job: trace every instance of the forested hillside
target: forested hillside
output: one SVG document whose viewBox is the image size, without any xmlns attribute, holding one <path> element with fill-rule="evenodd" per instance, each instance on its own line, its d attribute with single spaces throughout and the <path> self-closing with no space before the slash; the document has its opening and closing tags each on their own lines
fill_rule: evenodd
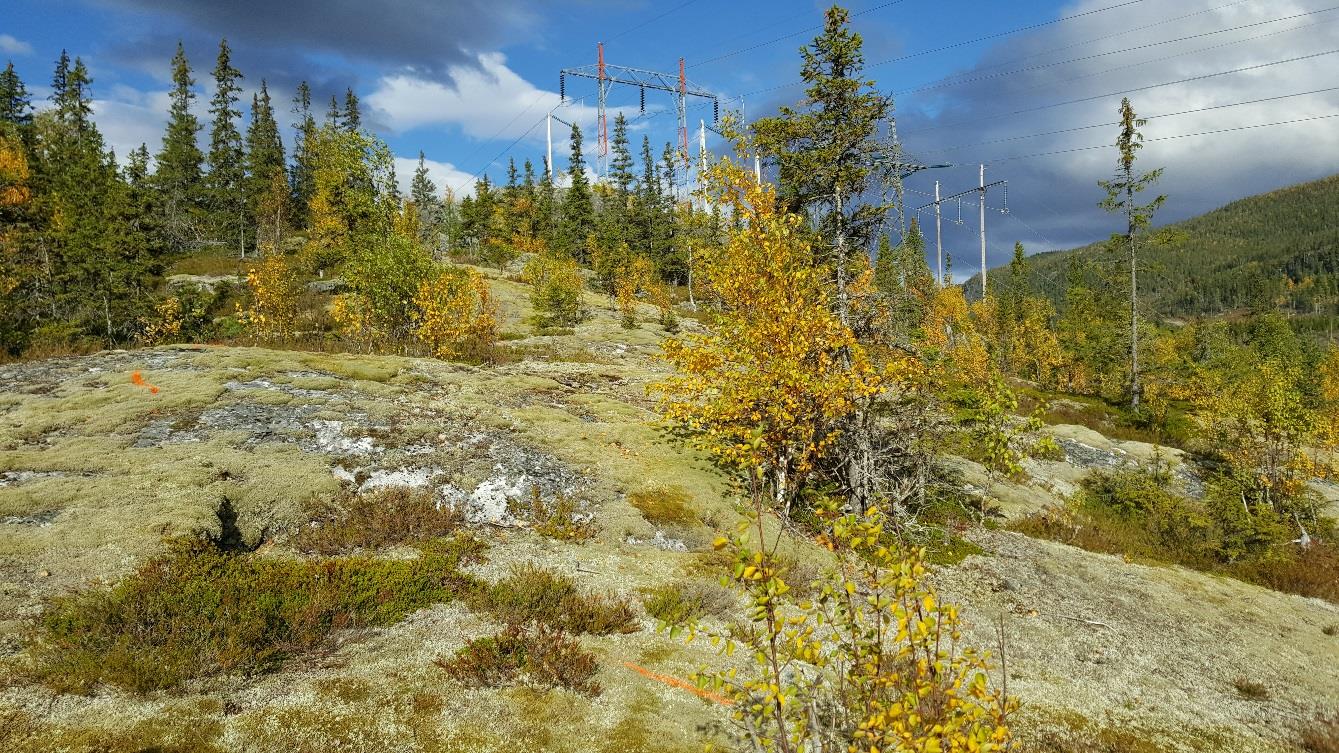
<svg viewBox="0 0 1339 753">
<path fill-rule="evenodd" d="M 1240 309 L 1258 311 L 1275 309 L 1316 322 L 1310 326 L 1328 332 L 1339 313 L 1339 174 L 1329 178 L 1239 200 L 1211 212 L 1164 228 L 1164 243 L 1149 243 L 1143 251 L 1141 285 L 1150 312 L 1166 317 L 1213 315 Z M 1106 241 L 1071 250 L 1038 254 L 1029 258 L 1031 288 L 1059 303 L 1077 265 L 1093 278 L 1104 268 L 1121 262 L 1125 257 L 1108 251 Z"/>
</svg>

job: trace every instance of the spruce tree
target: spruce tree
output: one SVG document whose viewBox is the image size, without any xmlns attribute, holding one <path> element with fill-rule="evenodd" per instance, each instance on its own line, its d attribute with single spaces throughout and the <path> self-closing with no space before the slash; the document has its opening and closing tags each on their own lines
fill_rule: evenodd
<svg viewBox="0 0 1339 753">
<path fill-rule="evenodd" d="M 5 122 L 22 127 L 26 127 L 32 124 L 32 108 L 30 95 L 14 68 L 11 60 L 0 75 L 0 122 Z"/>
<path fill-rule="evenodd" d="M 262 80 L 260 92 L 253 96 L 250 121 L 246 141 L 246 197 L 258 231 L 263 230 L 266 242 L 277 243 L 287 211 L 283 196 L 276 195 L 274 189 L 276 183 L 287 182 L 287 177 L 284 147 L 266 81 Z"/>
<path fill-rule="evenodd" d="M 332 94 L 329 106 L 327 110 L 325 124 L 337 127 L 342 127 L 342 122 L 343 116 L 336 97 Z"/>
<path fill-rule="evenodd" d="M 556 244 L 557 228 L 556 216 L 558 207 L 557 192 L 555 184 L 553 171 L 545 158 L 544 167 L 536 191 L 535 209 L 536 219 L 535 235 L 549 246 Z"/>
<path fill-rule="evenodd" d="M 342 126 L 349 132 L 358 132 L 361 128 L 361 117 L 359 100 L 352 88 L 348 88 L 346 91 L 344 108 L 340 120 Z"/>
<path fill-rule="evenodd" d="M 1143 174 L 1136 173 L 1134 167 L 1138 151 L 1143 147 L 1143 136 L 1140 129 L 1147 122 L 1137 116 L 1127 96 L 1122 101 L 1119 112 L 1121 128 L 1117 139 L 1118 161 L 1116 175 L 1110 180 L 1098 181 L 1107 194 L 1101 205 L 1106 211 L 1123 214 L 1126 220 L 1126 232 L 1113 238 L 1113 246 L 1124 246 L 1128 254 L 1129 274 L 1129 391 L 1131 408 L 1137 411 L 1140 407 L 1142 392 L 1139 357 L 1138 267 L 1137 236 L 1151 224 L 1152 216 L 1167 198 L 1162 194 L 1145 204 L 1139 204 L 1136 196 L 1152 186 L 1161 176 L 1163 170 L 1159 168 Z"/>
<path fill-rule="evenodd" d="M 611 145 L 610 176 L 619 197 L 625 204 L 635 177 L 632 171 L 634 162 L 629 150 L 626 117 L 620 112 L 616 115 Z"/>
<path fill-rule="evenodd" d="M 217 239 L 227 245 L 238 249 L 240 255 L 245 256 L 248 211 L 245 190 L 245 168 L 242 137 L 237 125 L 242 113 L 237 108 L 242 74 L 232 66 L 230 49 L 225 38 L 220 43 L 218 57 L 214 71 L 215 91 L 209 110 L 213 116 L 208 161 L 210 170 L 205 183 L 211 226 Z"/>
<path fill-rule="evenodd" d="M 437 187 L 429 177 L 424 153 L 420 150 L 418 163 L 411 182 L 411 199 L 417 210 L 420 219 L 419 226 L 419 240 L 435 252 L 438 248 L 442 231 L 443 209 L 437 195 Z"/>
<path fill-rule="evenodd" d="M 298 216 L 306 218 L 307 208 L 313 192 L 313 170 L 310 150 L 317 129 L 317 125 L 311 109 L 311 92 L 308 83 L 304 81 L 298 85 L 294 99 L 292 113 L 297 116 L 297 122 L 292 124 L 295 131 L 292 179 L 293 194 L 297 207 Z"/>
<path fill-rule="evenodd" d="M 186 251 L 196 239 L 198 215 L 203 206 L 202 154 L 197 141 L 201 125 L 190 109 L 196 95 L 193 89 L 195 84 L 183 45 L 179 42 L 172 64 L 173 85 L 168 121 L 157 158 L 154 180 L 160 194 L 161 225 L 165 241 L 171 251 L 178 253 Z"/>
<path fill-rule="evenodd" d="M 586 240 L 587 236 L 595 232 L 595 217 L 593 203 L 582 151 L 582 135 L 579 127 L 574 122 L 571 133 L 569 164 L 569 176 L 570 184 L 563 197 L 558 243 L 559 248 L 583 263 L 590 263 Z"/>
</svg>

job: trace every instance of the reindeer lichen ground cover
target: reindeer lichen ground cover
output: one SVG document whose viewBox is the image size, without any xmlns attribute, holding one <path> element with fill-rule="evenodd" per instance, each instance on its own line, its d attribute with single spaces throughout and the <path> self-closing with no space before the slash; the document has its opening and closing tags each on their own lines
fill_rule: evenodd
<svg viewBox="0 0 1339 753">
<path fill-rule="evenodd" d="M 433 751 L 546 750 L 672 751 L 700 749 L 724 714 L 720 706 L 655 677 L 687 678 L 699 667 L 724 661 L 711 651 L 655 631 L 657 618 L 724 620 L 739 608 L 712 583 L 722 572 L 710 541 L 737 521 L 736 490 L 710 463 L 659 427 L 644 387 L 664 374 L 656 324 L 625 330 L 605 301 L 590 297 L 595 316 L 568 335 L 516 338 L 505 343 L 515 357 L 493 366 L 463 366 L 425 359 L 200 346 L 113 352 L 0 366 L 0 644 L 6 681 L 0 693 L 0 749 L 20 751 L 278 751 L 379 750 Z M 934 571 L 943 597 L 961 603 L 967 642 L 996 650 L 995 628 L 1003 618 L 1009 689 L 1024 703 L 1014 722 L 1024 744 L 1038 750 L 1085 750 L 1082 740 L 1127 741 L 1109 750 L 1292 750 L 1299 725 L 1330 711 L 1339 695 L 1339 675 L 1321 670 L 1339 657 L 1339 607 L 1189 570 L 1134 563 L 1004 531 L 975 528 L 962 532 L 984 552 Z M 73 689 L 43 674 L 42 618 L 63 598 L 134 582 L 136 572 L 193 531 L 225 539 L 223 499 L 236 515 L 235 560 L 271 572 L 362 562 L 384 575 L 426 557 L 438 535 L 477 540 L 477 556 L 461 560 L 450 593 L 404 602 L 379 618 L 333 625 L 312 645 L 292 643 L 271 662 L 163 678 L 161 691 L 107 681 Z M 572 638 L 598 665 L 588 684 L 553 688 L 524 672 L 497 687 L 461 682 L 442 668 L 472 641 L 502 633 L 514 610 L 574 610 L 539 603 L 515 579 L 526 574 L 606 610 Z M 1141 458 L 1149 446 L 1107 440 L 1081 427 L 1058 426 L 1065 460 L 1030 461 L 1025 481 L 995 480 L 969 460 L 956 459 L 964 486 L 1005 500 L 1008 514 L 1030 512 L 1063 495 L 1090 469 Z M 408 485 L 461 513 L 459 520 L 427 531 L 421 538 L 353 537 L 348 547 L 303 532 L 337 514 L 372 515 L 348 500 Z M 535 489 L 543 499 L 571 498 L 570 514 L 592 523 L 592 536 L 544 536 L 531 521 Z M 528 312 L 523 285 L 494 278 L 504 327 L 521 331 Z M 795 562 L 822 563 L 822 550 L 799 538 L 785 544 Z M 1248 697 L 1235 686 L 1243 677 L 1264 689 Z"/>
</svg>

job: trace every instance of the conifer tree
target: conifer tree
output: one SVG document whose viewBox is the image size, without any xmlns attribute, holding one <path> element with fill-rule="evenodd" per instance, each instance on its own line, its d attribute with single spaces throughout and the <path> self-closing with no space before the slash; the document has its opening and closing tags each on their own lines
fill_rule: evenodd
<svg viewBox="0 0 1339 753">
<path fill-rule="evenodd" d="M 626 119 L 621 111 L 616 115 L 611 145 L 610 176 L 613 180 L 614 186 L 622 203 L 625 204 L 635 177 L 632 171 L 634 164 L 629 148 Z"/>
<path fill-rule="evenodd" d="M 552 169 L 545 157 L 544 169 L 536 190 L 536 200 L 535 204 L 536 224 L 535 232 L 536 236 L 549 246 L 555 246 L 557 233 L 556 217 L 558 209 L 557 193 Z"/>
<path fill-rule="evenodd" d="M 569 165 L 569 176 L 570 184 L 564 195 L 562 205 L 562 216 L 559 234 L 559 247 L 582 263 L 590 263 L 589 254 L 584 241 L 595 231 L 595 217 L 592 198 L 582 153 L 582 135 L 579 127 L 573 123 L 571 134 Z"/>
<path fill-rule="evenodd" d="M 419 240 L 435 252 L 438 248 L 442 229 L 443 212 L 441 202 L 437 197 L 437 187 L 429 177 L 424 153 L 420 150 L 418 164 L 411 182 L 411 199 L 420 217 L 419 232 Z"/>
<path fill-rule="evenodd" d="M 313 192 L 313 172 L 310 153 L 311 145 L 317 129 L 317 125 L 311 109 L 311 91 L 307 82 L 303 81 L 298 85 L 293 102 L 292 112 L 297 118 L 297 122 L 291 124 L 295 131 L 292 179 L 292 190 L 298 213 L 304 217 Z"/>
<path fill-rule="evenodd" d="M 11 60 L 0 74 L 0 122 L 6 122 L 22 127 L 26 127 L 32 124 L 32 108 L 30 95 L 14 68 Z"/>
<path fill-rule="evenodd" d="M 264 232 L 266 242 L 277 243 L 282 231 L 283 219 L 287 213 L 283 195 L 275 195 L 274 185 L 288 183 L 284 147 L 266 81 L 262 80 L 260 92 L 253 96 L 250 121 L 246 141 L 246 197 L 258 232 Z"/>
<path fill-rule="evenodd" d="M 195 84 L 183 45 L 179 42 L 172 63 L 173 87 L 167 125 L 156 161 L 154 180 L 161 196 L 162 228 L 169 250 L 178 253 L 185 251 L 196 239 L 197 217 L 203 203 L 202 163 L 204 158 L 197 141 L 201 125 L 190 109 L 196 95 L 193 89 Z"/>
<path fill-rule="evenodd" d="M 336 97 L 332 95 L 330 101 L 329 107 L 326 114 L 325 124 L 338 127 L 342 126 L 342 122 L 343 116 Z"/>
<path fill-rule="evenodd" d="M 340 118 L 341 125 L 347 130 L 351 132 L 358 132 L 361 128 L 361 117 L 359 100 L 351 87 L 346 90 L 344 110 Z"/>
<path fill-rule="evenodd" d="M 1147 122 L 1137 116 L 1127 96 L 1122 99 L 1120 110 L 1121 128 L 1116 144 L 1119 153 L 1117 171 L 1113 179 L 1098 182 L 1107 194 L 1101 205 L 1106 211 L 1122 213 L 1126 220 L 1126 233 L 1118 237 L 1128 252 L 1130 295 L 1129 370 L 1130 402 L 1132 409 L 1139 410 L 1142 394 L 1139 359 L 1138 266 L 1136 235 L 1150 225 L 1152 216 L 1166 199 L 1165 195 L 1159 195 L 1147 204 L 1137 204 L 1136 196 L 1151 187 L 1162 175 L 1161 167 L 1144 174 L 1136 174 L 1134 167 L 1138 150 L 1142 148 L 1143 136 L 1139 129 Z"/>
<path fill-rule="evenodd" d="M 209 173 L 205 182 L 211 226 L 217 239 L 238 249 L 240 255 L 245 256 L 248 210 L 245 189 L 245 168 L 242 136 L 237 125 L 242 113 L 237 109 L 242 73 L 232 66 L 230 49 L 225 39 L 220 41 L 219 51 L 214 72 L 215 90 L 210 109 L 212 120 L 208 157 Z"/>
</svg>

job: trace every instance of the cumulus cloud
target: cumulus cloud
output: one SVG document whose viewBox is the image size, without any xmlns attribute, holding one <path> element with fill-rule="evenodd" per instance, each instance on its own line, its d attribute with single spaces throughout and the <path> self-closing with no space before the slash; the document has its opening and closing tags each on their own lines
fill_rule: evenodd
<svg viewBox="0 0 1339 753">
<path fill-rule="evenodd" d="M 1165 223 L 1201 213 L 1241 196 L 1327 175 L 1339 164 L 1339 121 L 1329 120 L 1187 138 L 1169 137 L 1339 112 L 1339 92 L 1334 91 L 1236 106 L 1243 102 L 1326 88 L 1339 61 L 1339 53 L 1271 65 L 1278 61 L 1339 49 L 1339 12 L 1317 12 L 1313 2 L 1280 0 L 1269 4 L 1192 0 L 1179 4 L 1143 3 L 1065 23 L 999 44 L 946 83 L 899 96 L 899 128 L 908 152 L 929 162 L 954 162 L 962 167 L 925 173 L 909 182 L 922 198 L 938 177 L 949 194 L 976 185 L 978 161 L 987 163 L 987 180 L 1007 179 L 1010 216 L 990 214 L 989 262 L 992 266 L 1008 260 L 1015 239 L 1036 250 L 1077 245 L 1107 236 L 1119 223 L 1095 207 L 1102 195 L 1095 182 L 1113 173 L 1115 148 L 1081 149 L 1114 142 L 1117 126 L 1079 127 L 1114 123 L 1123 91 L 1128 93 L 1139 115 L 1151 118 L 1143 130 L 1148 142 L 1140 154 L 1141 168 L 1166 167 L 1159 189 L 1170 197 L 1158 219 Z M 946 238 L 960 278 L 979 268 L 973 206 L 964 225 L 946 224 Z M 1062 17 L 1108 5 L 1104 0 L 1085 0 L 1058 12 Z M 1000 207 L 1004 197 L 997 190 L 987 204 Z M 1246 67 L 1241 73 L 1213 75 Z"/>
<path fill-rule="evenodd" d="M 474 182 L 473 176 L 450 163 L 425 159 L 424 164 L 430 178 L 437 188 L 437 194 L 440 198 L 449 187 L 458 197 L 473 194 Z M 410 193 L 412 180 L 418 166 L 418 158 L 395 156 L 394 163 L 398 182 L 402 192 L 407 197 Z"/>
<path fill-rule="evenodd" d="M 452 81 L 450 85 L 409 73 L 397 73 L 383 77 L 365 100 L 391 129 L 401 132 L 425 126 L 455 125 L 470 137 L 515 139 L 526 134 L 538 140 L 545 138 L 544 127 L 534 127 L 544 114 L 559 105 L 559 93 L 538 88 L 509 68 L 504 54 L 493 52 L 478 55 L 474 64 L 451 67 L 450 74 Z M 570 103 L 559 111 L 562 118 L 585 125 L 595 121 L 595 107 L 576 104 Z"/>
<path fill-rule="evenodd" d="M 15 55 L 30 55 L 33 51 L 31 44 L 18 39 L 8 34 L 0 34 L 0 53 Z"/>
</svg>

